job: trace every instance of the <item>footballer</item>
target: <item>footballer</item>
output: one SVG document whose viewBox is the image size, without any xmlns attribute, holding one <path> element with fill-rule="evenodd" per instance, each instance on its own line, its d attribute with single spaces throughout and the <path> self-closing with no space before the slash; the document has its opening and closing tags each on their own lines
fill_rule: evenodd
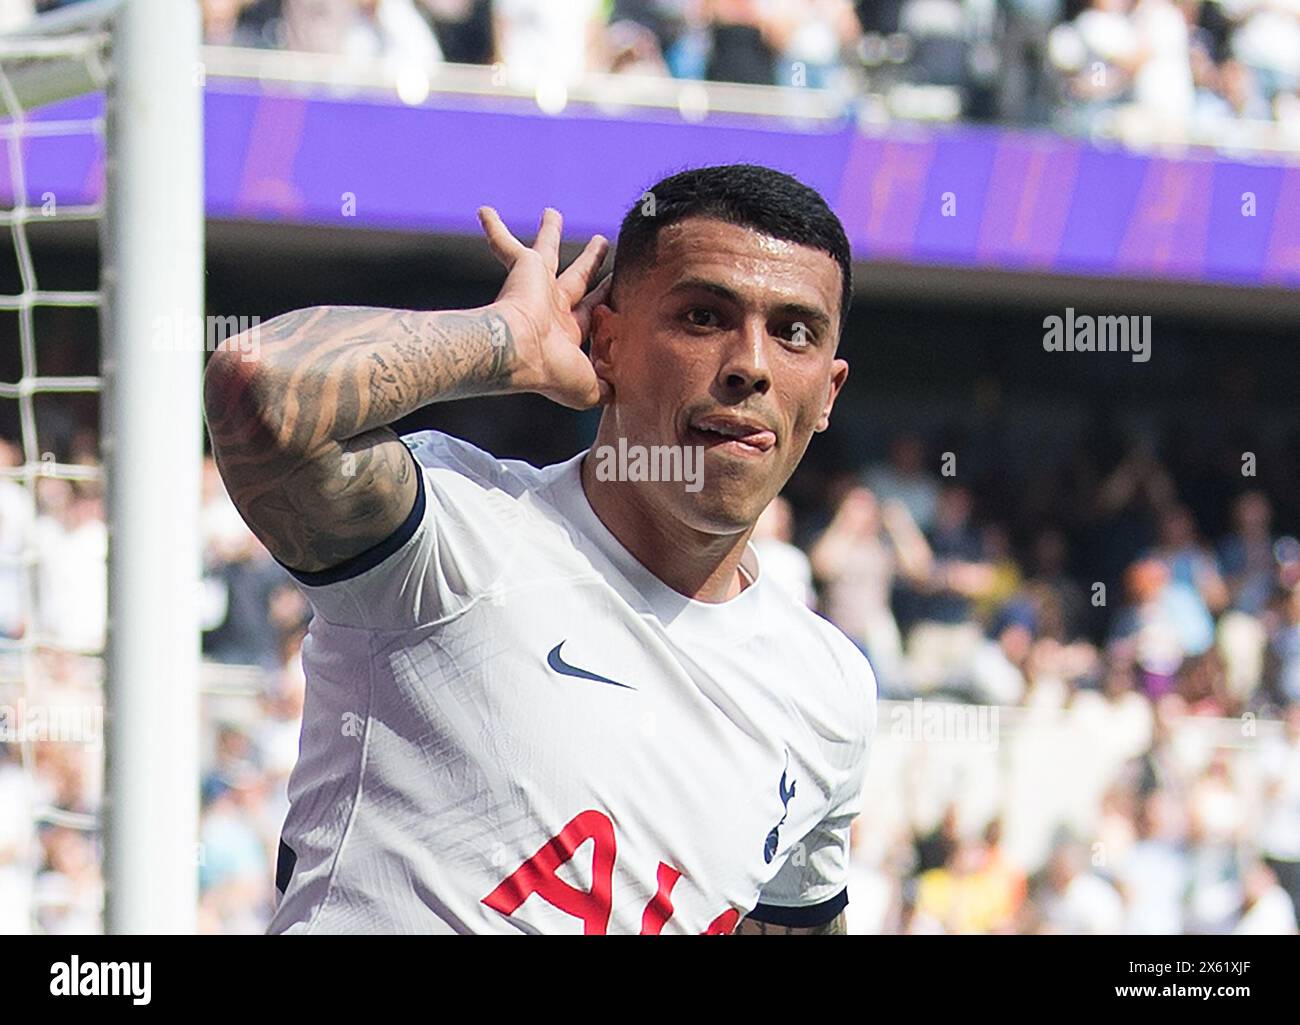
<svg viewBox="0 0 1300 1025">
<path fill-rule="evenodd" d="M 314 612 L 302 652 L 308 687 L 277 868 L 278 905 L 270 933 L 480 933 L 691 934 L 844 932 L 850 825 L 858 810 L 875 718 L 876 682 L 866 659 L 843 634 L 767 581 L 749 539 L 758 516 L 791 477 L 815 432 L 824 430 L 849 368 L 835 353 L 851 297 L 850 252 L 842 225 L 817 192 L 769 168 L 737 164 L 686 171 L 657 183 L 623 220 L 611 276 L 600 278 L 609 243 L 598 235 L 560 272 L 561 214 L 548 208 L 531 247 L 517 241 L 490 207 L 479 210 L 489 246 L 508 273 L 496 301 L 482 308 L 434 312 L 327 306 L 295 311 L 262 323 L 254 361 L 238 346 L 214 354 L 205 373 L 205 409 L 216 461 L 235 504 L 259 539 L 299 582 Z M 537 392 L 571 408 L 603 407 L 593 449 L 539 469 L 431 430 L 400 437 L 388 425 L 432 402 L 522 392 Z M 699 453 L 699 487 L 653 474 L 596 474 L 594 454 L 622 447 Z"/>
</svg>

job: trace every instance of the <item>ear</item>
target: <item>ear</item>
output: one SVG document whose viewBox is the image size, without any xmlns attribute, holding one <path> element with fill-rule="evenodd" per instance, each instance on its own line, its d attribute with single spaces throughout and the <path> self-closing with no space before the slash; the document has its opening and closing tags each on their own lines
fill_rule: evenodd
<svg viewBox="0 0 1300 1025">
<path fill-rule="evenodd" d="M 832 361 L 830 386 L 827 398 L 820 416 L 815 428 L 815 432 L 822 432 L 828 428 L 830 414 L 836 399 L 847 378 L 849 369 L 848 363 L 843 359 L 837 358 Z"/>
<path fill-rule="evenodd" d="M 607 304 L 599 304 L 593 308 L 590 329 L 590 358 L 598 380 L 600 391 L 600 405 L 607 405 L 612 401 L 614 394 L 614 353 L 621 320 L 620 315 Z"/>
</svg>

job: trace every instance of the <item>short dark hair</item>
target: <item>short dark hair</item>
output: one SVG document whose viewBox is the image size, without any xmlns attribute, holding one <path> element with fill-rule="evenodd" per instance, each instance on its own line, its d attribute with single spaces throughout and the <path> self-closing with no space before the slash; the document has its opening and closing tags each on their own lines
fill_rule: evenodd
<svg viewBox="0 0 1300 1025">
<path fill-rule="evenodd" d="M 842 282 L 840 330 L 842 334 L 853 292 L 850 248 L 842 223 L 818 192 L 784 173 L 758 165 L 734 164 L 697 168 L 670 175 L 648 189 L 633 205 L 621 223 L 614 263 L 614 286 L 631 270 L 642 268 L 654 259 L 658 233 L 665 226 L 692 217 L 712 218 L 755 230 L 778 239 L 815 248 L 830 255 L 840 266 Z"/>
</svg>

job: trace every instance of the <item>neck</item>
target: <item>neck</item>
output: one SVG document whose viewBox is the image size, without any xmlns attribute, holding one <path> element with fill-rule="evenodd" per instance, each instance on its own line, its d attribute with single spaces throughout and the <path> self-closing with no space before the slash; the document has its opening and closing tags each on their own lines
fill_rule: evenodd
<svg viewBox="0 0 1300 1025">
<path fill-rule="evenodd" d="M 601 522 L 636 559 L 662 582 L 684 596 L 703 602 L 720 603 L 734 597 L 752 582 L 747 572 L 742 571 L 741 564 L 753 525 L 737 534 L 716 535 L 698 531 L 669 516 L 659 514 L 635 483 L 624 481 L 597 481 L 592 458 L 585 457 L 581 467 L 581 482 L 588 501 Z"/>
</svg>

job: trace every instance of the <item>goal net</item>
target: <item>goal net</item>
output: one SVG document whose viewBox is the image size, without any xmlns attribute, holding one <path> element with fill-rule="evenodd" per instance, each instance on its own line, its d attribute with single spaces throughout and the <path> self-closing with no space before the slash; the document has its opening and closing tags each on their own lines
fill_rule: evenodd
<svg viewBox="0 0 1300 1025">
<path fill-rule="evenodd" d="M 162 349 L 150 341 L 168 335 L 166 320 L 202 315 L 201 114 L 198 87 L 198 4 L 193 0 L 88 0 L 0 35 L 0 216 L 10 244 L 0 247 L 0 932 L 192 932 L 195 911 L 198 642 L 198 502 L 201 449 L 200 352 Z M 67 180 L 85 147 L 94 149 L 92 181 Z"/>
</svg>

